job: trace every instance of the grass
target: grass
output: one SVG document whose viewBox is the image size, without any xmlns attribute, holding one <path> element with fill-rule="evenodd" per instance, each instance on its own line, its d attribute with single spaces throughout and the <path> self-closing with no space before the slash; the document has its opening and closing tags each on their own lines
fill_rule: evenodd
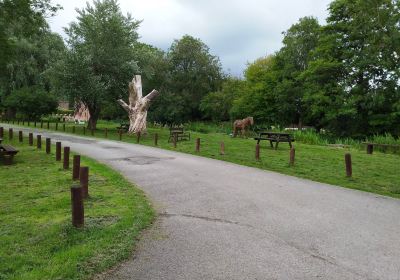
<svg viewBox="0 0 400 280">
<path fill-rule="evenodd" d="M 15 164 L 8 166 L 0 164 L 0 264 L 0 279 L 88 279 L 97 273 L 105 270 L 131 255 L 139 232 L 152 222 L 155 214 L 144 194 L 115 171 L 89 158 L 82 157 L 81 164 L 90 167 L 89 199 L 85 201 L 85 226 L 82 230 L 71 226 L 71 215 L 70 188 L 73 183 L 71 177 L 71 170 L 63 171 L 61 162 L 56 162 L 54 154 L 46 155 L 44 149 L 40 151 L 27 145 L 19 145 L 15 136 L 11 144 L 20 150 L 15 159 Z"/>
<path fill-rule="evenodd" d="M 400 198 L 399 156 L 394 154 L 388 154 L 376 152 L 372 155 L 368 155 L 356 145 L 345 148 L 327 146 L 328 142 L 322 144 L 317 141 L 311 142 L 310 138 L 315 137 L 309 135 L 309 139 L 295 142 L 296 156 L 296 163 L 294 167 L 289 166 L 289 148 L 287 143 L 281 143 L 278 150 L 274 150 L 269 147 L 269 143 L 263 142 L 261 148 L 261 161 L 255 161 L 255 143 L 253 139 L 232 138 L 226 133 L 211 133 L 191 132 L 191 140 L 179 142 L 177 148 L 173 147 L 172 143 L 168 143 L 169 130 L 160 126 L 153 126 L 148 129 L 148 134 L 141 137 L 140 144 L 154 146 L 153 134 L 158 133 L 158 147 L 165 149 L 178 151 L 226 161 L 239 164 L 277 172 L 316 181 L 379 194 Z M 120 139 L 115 128 L 120 124 L 113 122 L 100 121 L 93 137 L 104 138 L 104 129 L 108 128 L 108 138 L 114 140 Z M 344 157 L 345 153 L 351 153 L 353 165 L 353 177 L 348 179 L 345 175 L 345 168 Z M 201 138 L 201 153 L 195 153 L 195 138 Z M 123 135 L 122 141 L 136 143 L 136 137 Z M 221 141 L 225 144 L 225 155 L 219 155 Z M 83 134 L 83 127 L 76 126 L 76 134 Z M 67 132 L 72 133 L 71 124 L 66 127 Z M 86 136 L 92 135 L 87 131 Z M 63 130 L 60 124 L 59 130 Z M 222 131 L 228 128 L 221 128 Z"/>
</svg>

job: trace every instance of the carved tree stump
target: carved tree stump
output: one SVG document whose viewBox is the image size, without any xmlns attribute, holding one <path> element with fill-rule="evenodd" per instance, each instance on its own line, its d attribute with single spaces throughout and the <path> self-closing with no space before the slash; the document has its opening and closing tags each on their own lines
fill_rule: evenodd
<svg viewBox="0 0 400 280">
<path fill-rule="evenodd" d="M 140 75 L 134 75 L 132 82 L 129 83 L 129 105 L 121 99 L 118 100 L 118 102 L 128 113 L 130 121 L 130 126 L 128 132 L 130 134 L 142 134 L 146 131 L 146 127 L 147 113 L 149 107 L 152 100 L 160 94 L 157 90 L 152 90 L 149 94 L 144 97 L 142 95 L 142 84 Z"/>
</svg>

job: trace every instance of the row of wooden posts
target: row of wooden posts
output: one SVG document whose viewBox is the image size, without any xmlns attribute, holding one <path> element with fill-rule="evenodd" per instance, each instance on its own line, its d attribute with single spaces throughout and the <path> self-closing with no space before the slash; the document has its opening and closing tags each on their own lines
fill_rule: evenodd
<svg viewBox="0 0 400 280">
<path fill-rule="evenodd" d="M 80 165 L 80 155 L 73 155 L 72 172 L 72 181 L 79 181 L 79 184 L 74 184 L 71 188 L 71 200 L 72 222 L 73 227 L 84 227 L 84 199 L 89 198 L 89 167 Z M 66 170 L 70 169 L 70 147 L 66 146 L 63 149 L 63 157 L 62 154 L 62 142 L 56 142 L 55 160 L 59 161 L 63 160 L 63 169 Z M 51 138 L 45 138 L 45 150 L 47 154 L 51 154 Z M 36 146 L 38 150 L 42 150 L 42 137 L 39 133 L 36 137 Z M 28 144 L 33 147 L 34 141 L 33 133 L 28 133 Z M 19 131 L 18 136 L 20 144 L 23 143 L 24 139 L 23 131 Z M 9 127 L 9 140 L 13 140 L 13 129 Z M 4 134 L 4 128 L 0 126 L 0 138 L 3 138 Z"/>
<path fill-rule="evenodd" d="M 346 176 L 348 177 L 352 177 L 352 167 L 351 156 L 348 152 L 345 156 Z M 289 155 L 289 166 L 295 166 L 295 149 L 291 147 Z M 256 144 L 255 151 L 255 158 L 258 162 L 260 159 L 260 144 Z M 196 138 L 195 151 L 200 153 L 200 148 L 201 138 Z M 225 146 L 224 142 L 220 142 L 220 155 L 225 155 Z M 159 139 L 157 132 L 154 135 L 154 145 L 157 146 L 158 144 L 158 137 Z M 175 149 L 177 146 L 177 135 L 174 135 L 173 140 L 173 145 Z M 119 136 L 119 140 L 122 140 L 122 130 L 118 130 Z M 107 138 L 108 134 L 108 130 L 109 129 L 105 128 L 105 137 Z M 137 143 L 141 142 L 140 141 L 140 134 L 137 134 Z M 10 127 L 10 131 L 9 135 L 12 139 L 12 130 Z M 86 134 L 86 129 L 87 128 L 83 127 L 84 134 Z M 75 133 L 75 126 L 72 127 L 73 133 Z M 0 139 L 1 137 L 2 131 L 0 131 Z M 92 136 L 94 133 L 92 130 Z"/>
</svg>

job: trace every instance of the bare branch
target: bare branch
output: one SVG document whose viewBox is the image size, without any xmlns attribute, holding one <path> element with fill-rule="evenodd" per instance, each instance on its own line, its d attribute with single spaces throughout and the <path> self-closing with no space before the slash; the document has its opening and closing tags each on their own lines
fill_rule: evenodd
<svg viewBox="0 0 400 280">
<path fill-rule="evenodd" d="M 120 99 L 116 101 L 129 113 L 130 112 L 130 108 L 129 105 L 125 103 L 122 99 Z"/>
</svg>

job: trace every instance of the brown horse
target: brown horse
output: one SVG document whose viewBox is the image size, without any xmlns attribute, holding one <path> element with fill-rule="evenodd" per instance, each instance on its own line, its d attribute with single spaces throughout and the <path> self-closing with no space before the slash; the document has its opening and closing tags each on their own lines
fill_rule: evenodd
<svg viewBox="0 0 400 280">
<path fill-rule="evenodd" d="M 236 120 L 233 125 L 233 137 L 236 137 L 238 133 L 238 130 L 241 130 L 241 135 L 244 136 L 246 132 L 246 128 L 249 126 L 254 124 L 254 122 L 253 117 L 248 117 L 242 120 Z"/>
</svg>

